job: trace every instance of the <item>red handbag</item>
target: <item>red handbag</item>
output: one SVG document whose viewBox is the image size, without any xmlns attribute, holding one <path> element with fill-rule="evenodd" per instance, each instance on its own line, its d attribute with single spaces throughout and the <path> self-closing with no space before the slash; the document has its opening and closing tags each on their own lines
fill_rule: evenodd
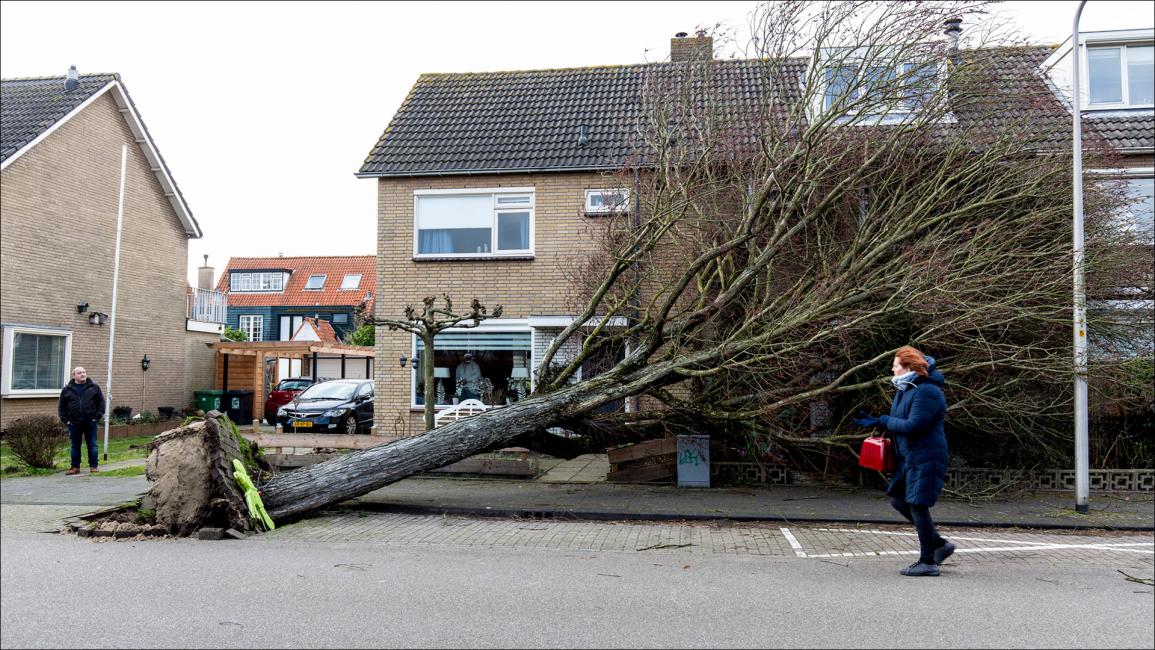
<svg viewBox="0 0 1155 650">
<path fill-rule="evenodd" d="M 891 440 L 880 436 L 871 436 L 863 441 L 859 457 L 859 465 L 866 468 L 887 472 L 894 470 L 894 456 L 891 449 Z"/>
</svg>

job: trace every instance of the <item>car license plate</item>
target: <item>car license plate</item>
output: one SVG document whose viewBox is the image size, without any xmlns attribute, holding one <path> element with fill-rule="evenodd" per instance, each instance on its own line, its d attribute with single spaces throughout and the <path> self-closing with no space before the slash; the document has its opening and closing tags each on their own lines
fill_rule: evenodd
<svg viewBox="0 0 1155 650">
<path fill-rule="evenodd" d="M 295 421 L 292 426 L 295 428 L 310 428 L 313 426 L 313 422 L 309 421 Z"/>
</svg>

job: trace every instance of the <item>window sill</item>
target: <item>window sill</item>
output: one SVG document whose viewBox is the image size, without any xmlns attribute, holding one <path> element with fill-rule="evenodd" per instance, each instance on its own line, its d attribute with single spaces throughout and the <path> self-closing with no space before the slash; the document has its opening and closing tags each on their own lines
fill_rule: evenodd
<svg viewBox="0 0 1155 650">
<path fill-rule="evenodd" d="M 28 390 L 14 391 L 2 394 L 0 397 L 7 399 L 34 398 L 59 398 L 60 394 L 60 390 L 49 389 L 44 390 Z"/>
<path fill-rule="evenodd" d="M 526 254 L 522 255 L 489 255 L 467 256 L 415 256 L 411 259 L 416 263 L 431 262 L 492 262 L 515 261 L 533 261 L 536 257 L 532 254 Z"/>
</svg>

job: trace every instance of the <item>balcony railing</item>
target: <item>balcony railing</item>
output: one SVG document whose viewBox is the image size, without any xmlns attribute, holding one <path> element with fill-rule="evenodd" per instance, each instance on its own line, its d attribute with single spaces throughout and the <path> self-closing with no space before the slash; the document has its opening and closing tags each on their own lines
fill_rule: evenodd
<svg viewBox="0 0 1155 650">
<path fill-rule="evenodd" d="M 225 293 L 197 288 L 190 288 L 188 296 L 187 311 L 186 317 L 190 320 L 208 323 L 226 324 L 226 314 L 227 302 Z"/>
</svg>

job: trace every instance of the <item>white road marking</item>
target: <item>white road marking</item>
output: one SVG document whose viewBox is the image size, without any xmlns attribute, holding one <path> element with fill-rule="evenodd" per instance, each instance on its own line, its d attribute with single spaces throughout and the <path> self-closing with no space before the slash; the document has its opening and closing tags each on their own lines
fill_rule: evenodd
<svg viewBox="0 0 1155 650">
<path fill-rule="evenodd" d="M 802 547 L 798 541 L 788 528 L 782 527 L 780 530 L 798 557 L 804 558 L 808 557 L 807 553 L 802 548 Z"/>
<path fill-rule="evenodd" d="M 956 554 L 969 553 L 1010 551 L 1030 551 L 1085 548 L 1130 553 L 1155 554 L 1155 550 L 1144 550 L 1129 548 L 1118 548 L 1124 546 L 1151 546 L 1151 543 L 1139 543 L 1135 544 L 1117 544 L 1113 545 L 1095 544 L 1049 544 L 1042 546 L 1016 546 L 996 547 L 960 548 L 956 550 Z M 893 555 L 919 555 L 919 550 L 905 550 L 903 551 L 873 551 L 820 554 L 811 554 L 804 556 L 811 558 L 842 557 L 869 557 Z"/>
<path fill-rule="evenodd" d="M 1110 550 L 1125 550 L 1117 547 L 1155 546 L 1155 542 L 1140 542 L 1136 543 L 1124 542 L 1102 542 L 1091 544 L 1064 544 L 1053 542 L 1041 542 L 1035 541 L 1003 538 L 999 539 L 949 535 L 948 540 L 974 541 L 1004 544 L 1030 545 L 1019 550 L 1028 550 L 1032 547 L 1043 549 L 1066 548 L 1096 548 Z M 821 528 L 816 530 L 828 532 L 871 534 L 887 536 L 917 537 L 917 533 L 893 531 Z M 1006 550 L 1004 549 L 969 549 L 965 552 L 973 552 L 983 550 Z M 1128 551 L 1133 552 L 1147 553 L 1150 551 Z M 957 551 L 964 552 L 964 548 Z"/>
</svg>

